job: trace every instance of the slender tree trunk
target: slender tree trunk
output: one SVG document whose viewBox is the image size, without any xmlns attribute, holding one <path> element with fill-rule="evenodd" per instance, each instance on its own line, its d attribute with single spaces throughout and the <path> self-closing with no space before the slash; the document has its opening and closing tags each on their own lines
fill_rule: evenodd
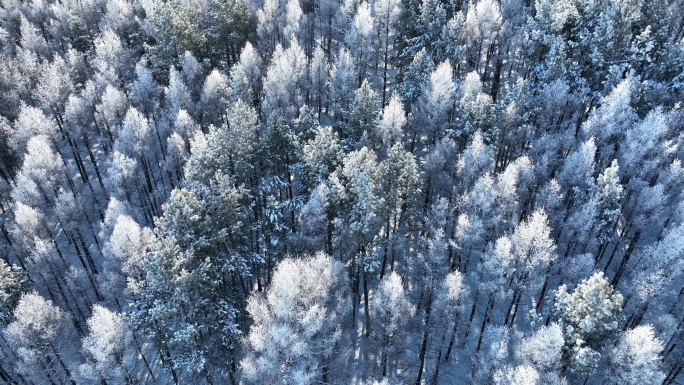
<svg viewBox="0 0 684 385">
<path fill-rule="evenodd" d="M 614 287 L 618 287 L 617 286 L 622 275 L 625 267 L 631 256 L 634 250 L 636 244 L 640 238 L 641 234 L 641 230 L 637 230 L 629 245 L 627 250 L 619 266 L 615 276 L 610 284 Z"/>
<path fill-rule="evenodd" d="M 430 288 L 430 292 L 428 295 L 425 311 L 425 321 L 423 337 L 419 354 L 419 360 L 420 362 L 418 374 L 415 384 L 420 385 L 422 376 L 424 370 L 427 345 L 430 327 L 430 321 L 432 302 L 432 292 Z"/>
<path fill-rule="evenodd" d="M 679 361 L 668 373 L 663 383 L 663 385 L 668 385 L 673 384 L 675 380 L 684 367 L 684 361 Z"/>
<path fill-rule="evenodd" d="M 548 289 L 548 286 L 550 275 L 554 263 L 552 260 L 548 266 L 545 273 L 545 277 L 541 292 L 538 300 L 535 309 L 538 313 L 541 308 L 545 298 L 546 293 Z"/>
<path fill-rule="evenodd" d="M 92 149 L 89 139 L 87 135 L 84 135 L 84 141 L 88 153 L 89 159 L 95 171 L 99 184 L 101 187 L 102 191 L 106 191 L 101 173 L 97 164 L 97 162 L 93 152 Z"/>
<path fill-rule="evenodd" d="M 445 362 L 448 362 L 451 355 L 452 350 L 455 344 L 456 339 L 457 335 L 458 326 L 460 311 L 456 316 L 456 320 L 454 321 L 450 339 L 448 347 L 444 358 Z"/>
<path fill-rule="evenodd" d="M 521 300 L 522 296 L 522 290 L 521 290 L 515 302 L 515 305 L 511 319 L 509 323 L 511 325 L 513 325 L 519 308 L 519 304 Z"/>
<path fill-rule="evenodd" d="M 489 321 L 489 314 L 494 305 L 494 297 L 492 292 L 489 297 L 488 303 L 484 314 L 480 331 L 478 339 L 477 347 L 476 348 L 476 352 L 479 352 L 483 338 L 484 333 L 485 329 L 486 326 Z"/>
<path fill-rule="evenodd" d="M 462 341 L 462 346 L 465 346 L 469 336 L 471 327 L 474 317 L 476 310 L 477 305 L 479 298 L 479 288 L 478 286 L 473 297 L 473 302 L 470 313 L 467 326 Z"/>
<path fill-rule="evenodd" d="M 389 17 L 387 17 L 387 21 L 385 24 L 385 31 L 384 52 L 383 65 L 382 88 L 382 106 L 384 107 L 386 102 L 387 80 L 388 62 L 389 40 Z"/>
<path fill-rule="evenodd" d="M 366 326 L 365 335 L 367 338 L 370 336 L 371 328 L 370 323 L 369 300 L 368 279 L 368 275 L 364 270 L 363 277 L 364 300 L 365 314 L 365 322 Z"/>
<path fill-rule="evenodd" d="M 71 373 L 67 367 L 62 359 L 61 355 L 59 353 L 53 345 L 51 345 L 51 349 L 55 356 L 58 362 L 64 371 L 71 385 L 76 385 L 76 383 L 73 379 Z"/>
<path fill-rule="evenodd" d="M 356 330 L 356 310 L 358 299 L 358 285 L 359 287 L 358 279 L 359 275 L 357 272 L 357 264 L 356 260 L 357 256 L 356 255 L 352 257 L 351 274 L 353 296 L 352 305 L 352 326 L 353 330 Z"/>
<path fill-rule="evenodd" d="M 387 350 L 389 347 L 389 336 L 386 334 L 383 339 L 383 344 L 381 354 L 382 376 L 386 378 L 388 371 L 388 354 Z"/>
<path fill-rule="evenodd" d="M 324 384 L 328 384 L 329 382 L 329 365 L 327 364 L 325 364 L 321 366 L 322 376 L 322 383 Z"/>
</svg>

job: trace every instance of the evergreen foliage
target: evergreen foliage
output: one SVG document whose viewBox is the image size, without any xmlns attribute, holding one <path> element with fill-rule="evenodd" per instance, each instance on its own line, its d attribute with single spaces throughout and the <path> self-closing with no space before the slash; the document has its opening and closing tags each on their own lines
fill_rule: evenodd
<svg viewBox="0 0 684 385">
<path fill-rule="evenodd" d="M 655 0 L 110 0 L 42 1 L 0 0 L 0 382 L 14 385 L 251 384 L 412 384 L 675 385 L 684 379 L 684 134 L 684 8 L 681 1 Z"/>
</svg>

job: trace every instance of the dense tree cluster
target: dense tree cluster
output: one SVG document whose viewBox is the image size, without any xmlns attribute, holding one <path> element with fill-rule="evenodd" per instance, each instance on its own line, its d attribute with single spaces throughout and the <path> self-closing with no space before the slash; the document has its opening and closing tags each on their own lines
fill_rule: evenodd
<svg viewBox="0 0 684 385">
<path fill-rule="evenodd" d="M 676 0 L 282 0 L 0 0 L 0 380 L 9 384 L 383 384 L 677 384 L 684 380 L 684 77 L 684 2 Z"/>
</svg>

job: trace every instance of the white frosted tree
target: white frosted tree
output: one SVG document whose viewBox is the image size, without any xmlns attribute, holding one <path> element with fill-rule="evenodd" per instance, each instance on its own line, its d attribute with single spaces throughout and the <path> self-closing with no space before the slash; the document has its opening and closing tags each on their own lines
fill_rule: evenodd
<svg viewBox="0 0 684 385">
<path fill-rule="evenodd" d="M 174 134 L 178 135 L 185 141 L 189 141 L 195 134 L 200 128 L 195 122 L 195 121 L 186 110 L 182 109 L 178 111 L 178 112 L 173 122 L 173 126 Z"/>
<path fill-rule="evenodd" d="M 18 359 L 16 363 L 18 371 L 36 381 L 76 384 L 73 374 L 75 369 L 71 366 L 75 357 L 73 350 L 75 339 L 69 314 L 36 293 L 27 293 L 22 296 L 14 310 L 13 320 L 3 331 L 4 336 L 16 352 Z"/>
<path fill-rule="evenodd" d="M 621 82 L 608 94 L 601 99 L 600 106 L 592 111 L 583 128 L 587 134 L 596 138 L 596 143 L 599 155 L 599 165 L 604 166 L 613 158 L 616 151 L 624 138 L 628 128 L 632 126 L 637 119 L 637 113 L 631 105 L 632 96 L 635 86 L 633 83 L 634 79 L 628 77 Z"/>
<path fill-rule="evenodd" d="M 164 90 L 165 110 L 168 116 L 174 117 L 180 109 L 184 109 L 194 114 L 195 110 L 190 91 L 183 78 L 181 72 L 172 66 L 169 70 L 169 84 Z"/>
<path fill-rule="evenodd" d="M 261 46 L 262 51 L 269 55 L 274 51 L 278 42 L 285 37 L 281 36 L 280 35 L 278 27 L 279 19 L 279 1 L 275 0 L 265 0 L 265 1 L 262 7 L 256 11 L 257 23 L 256 30 Z"/>
<path fill-rule="evenodd" d="M 666 159 L 659 156 L 662 151 L 666 151 L 665 137 L 670 129 L 668 119 L 668 115 L 660 108 L 655 108 L 641 121 L 635 124 L 626 134 L 624 143 L 621 147 L 620 160 L 620 164 L 627 164 L 633 167 L 634 174 L 644 180 L 648 180 L 658 174 L 661 169 L 665 166 L 661 163 Z"/>
<path fill-rule="evenodd" d="M 375 21 L 369 5 L 366 1 L 362 1 L 357 7 L 353 21 L 350 28 L 346 34 L 345 41 L 350 49 L 353 57 L 356 61 L 359 68 L 359 77 L 366 78 L 370 76 L 370 69 L 374 57 L 375 49 L 373 42 L 375 29 Z"/>
<path fill-rule="evenodd" d="M 302 39 L 302 24 L 303 12 L 299 0 L 288 0 L 285 9 L 286 14 L 285 17 L 285 23 L 283 29 L 283 38 L 289 38 L 293 37 L 299 41 L 303 40 Z"/>
<path fill-rule="evenodd" d="M 383 108 L 382 116 L 375 129 L 375 134 L 377 138 L 378 142 L 382 143 L 383 147 L 387 150 L 397 143 L 401 143 L 403 135 L 403 130 L 407 122 L 407 119 L 401 99 L 398 93 L 393 92 L 388 105 Z"/>
<path fill-rule="evenodd" d="M 139 176 L 140 164 L 137 159 L 128 156 L 118 151 L 114 151 L 111 156 L 109 162 L 106 172 L 107 176 L 105 183 L 111 196 L 121 201 L 132 200 L 136 192 L 128 190 L 128 187 L 132 185 L 141 185 L 143 182 Z"/>
<path fill-rule="evenodd" d="M 107 85 L 100 99 L 100 103 L 95 106 L 96 116 L 95 114 L 96 122 L 102 126 L 108 135 L 108 142 L 118 136 L 124 117 L 129 106 L 129 102 L 126 97 L 125 93 L 111 85 Z"/>
<path fill-rule="evenodd" d="M 44 65 L 34 93 L 34 95 L 44 110 L 52 114 L 59 124 L 63 124 L 63 120 L 64 108 L 68 97 L 73 90 L 73 84 L 67 64 L 61 56 L 58 56 L 50 62 Z"/>
<path fill-rule="evenodd" d="M 472 186 L 478 178 L 488 172 L 492 172 L 494 168 L 494 158 L 495 154 L 493 148 L 485 143 L 481 134 L 476 133 L 471 138 L 464 151 L 460 154 L 456 165 L 458 188 L 458 192 L 464 192 Z"/>
<path fill-rule="evenodd" d="M 206 74 L 202 65 L 193 54 L 191 51 L 185 51 L 179 58 L 180 76 L 187 88 L 191 98 L 191 100 L 196 101 L 200 98 Z"/>
<path fill-rule="evenodd" d="M 13 228 L 10 228 L 10 232 L 16 241 L 19 249 L 25 253 L 28 254 L 32 247 L 32 243 L 39 238 L 48 239 L 50 236 L 49 228 L 47 227 L 45 215 L 41 211 L 34 208 L 19 201 L 16 201 L 13 210 L 16 216 Z"/>
<path fill-rule="evenodd" d="M 606 383 L 618 385 L 659 384 L 665 379 L 665 374 L 661 367 L 662 363 L 661 354 L 664 348 L 663 342 L 656 337 L 652 325 L 642 325 L 623 333 L 617 345 L 610 351 L 610 368 Z"/>
<path fill-rule="evenodd" d="M 609 337 L 617 332 L 619 323 L 622 317 L 622 308 L 623 296 L 612 288 L 601 272 L 593 275 L 578 285 L 573 292 L 569 293 L 565 285 L 560 286 L 556 294 L 554 308 L 565 339 L 565 346 L 564 350 L 566 363 L 571 369 L 583 374 L 590 374 L 595 371 L 601 354 L 600 352 Z"/>
<path fill-rule="evenodd" d="M 499 367 L 504 367 L 509 355 L 510 330 L 504 327 L 490 325 L 484 330 L 482 340 L 482 349 L 470 357 L 473 363 L 470 379 L 475 383 L 493 383 L 498 373 Z"/>
<path fill-rule="evenodd" d="M 241 66 L 235 65 L 231 68 L 229 80 L 231 95 L 231 100 L 235 101 L 240 100 L 246 103 L 251 103 L 254 99 L 254 93 L 247 76 Z"/>
<path fill-rule="evenodd" d="M 111 29 L 106 27 L 96 39 L 94 43 L 95 49 L 95 56 L 92 60 L 92 64 L 96 71 L 96 78 L 97 83 L 103 86 L 109 84 L 120 86 L 124 81 L 130 77 L 126 72 L 128 69 L 128 64 L 131 60 L 131 54 L 127 48 L 125 48 L 119 36 Z"/>
<path fill-rule="evenodd" d="M 423 190 L 427 197 L 427 202 L 451 195 L 453 190 L 454 176 L 453 170 L 449 164 L 451 160 L 456 158 L 457 150 L 457 145 L 455 141 L 448 137 L 444 138 L 431 147 L 418 146 L 417 140 L 419 131 L 412 128 L 411 139 L 407 149 L 422 158 L 421 154 L 428 150 L 427 154 L 424 157 L 424 172 L 421 179 Z M 422 135 L 423 140 L 427 138 L 427 135 Z M 415 128 L 421 126 L 412 124 Z"/>
<path fill-rule="evenodd" d="M 594 137 L 586 141 L 566 158 L 558 174 L 557 179 L 564 189 L 568 191 L 567 196 L 567 206 L 572 207 L 576 201 L 579 205 L 583 203 L 588 199 L 588 196 L 594 184 L 593 177 L 593 173 L 595 166 L 594 160 L 597 150 Z"/>
<path fill-rule="evenodd" d="M 547 326 L 542 326 L 532 334 L 521 341 L 516 348 L 516 356 L 523 364 L 531 366 L 538 370 L 540 378 L 546 383 L 553 383 L 552 381 L 557 378 L 563 363 L 563 349 L 565 345 L 565 341 L 562 329 L 557 323 L 552 323 Z"/>
<path fill-rule="evenodd" d="M 136 33 L 135 28 L 136 19 L 137 19 L 135 12 L 136 8 L 132 2 L 125 0 L 114 0 L 106 3 L 104 12 L 103 21 L 107 26 L 123 36 Z"/>
<path fill-rule="evenodd" d="M 441 339 L 442 345 L 438 357 L 438 361 L 435 376 L 437 376 L 441 361 L 449 362 L 456 345 L 458 327 L 460 326 L 461 320 L 463 299 L 467 290 L 464 280 L 463 274 L 458 270 L 454 270 L 447 275 L 438 290 L 437 300 L 435 304 L 435 309 L 438 321 L 438 327 L 444 325 L 446 329 Z"/>
<path fill-rule="evenodd" d="M 306 245 L 303 247 L 316 251 L 324 250 L 327 252 L 332 252 L 332 222 L 331 216 L 330 187 L 324 182 L 320 182 L 312 191 L 309 199 L 303 206 L 299 212 L 298 221 L 298 239 Z"/>
<path fill-rule="evenodd" d="M 31 138 L 37 135 L 45 135 L 50 139 L 54 139 L 58 136 L 57 125 L 39 109 L 23 104 L 20 107 L 19 114 L 14 124 L 14 129 L 9 132 L 8 144 L 18 157 L 22 157 L 26 149 L 26 145 Z"/>
<path fill-rule="evenodd" d="M 515 319 L 522 296 L 529 291 L 531 285 L 542 282 L 540 270 L 545 269 L 556 259 L 556 246 L 551 236 L 551 230 L 548 225 L 548 219 L 546 213 L 542 210 L 534 212 L 527 220 L 518 224 L 510 238 L 511 246 L 509 267 L 511 271 L 509 285 L 512 284 L 513 292 L 513 298 L 505 317 L 505 324 L 514 324 Z"/>
<path fill-rule="evenodd" d="M 150 115 L 158 105 L 159 101 L 158 100 L 161 90 L 159 86 L 154 79 L 151 70 L 146 65 L 143 57 L 135 66 L 136 79 L 129 85 L 131 101 L 134 107 L 135 107 L 145 114 Z"/>
<path fill-rule="evenodd" d="M 104 272 L 102 288 L 120 307 L 119 299 L 124 297 L 128 277 L 135 279 L 140 279 L 142 273 L 140 265 L 143 257 L 153 238 L 152 230 L 140 226 L 137 222 L 127 215 L 122 214 L 117 217 L 109 238 L 105 243 L 103 248 L 104 262 Z"/>
<path fill-rule="evenodd" d="M 302 159 L 312 182 L 319 183 L 326 180 L 330 174 L 334 172 L 342 163 L 343 155 L 338 134 L 328 126 L 325 127 L 319 126 L 316 130 L 314 138 L 306 142 L 303 147 Z"/>
<path fill-rule="evenodd" d="M 469 268 L 473 251 L 480 243 L 484 239 L 483 228 L 483 220 L 477 215 L 464 213 L 457 216 L 454 228 L 453 241 L 450 245 L 451 264 L 465 273 Z"/>
<path fill-rule="evenodd" d="M 418 102 L 418 123 L 424 127 L 417 128 L 426 138 L 425 145 L 435 145 L 446 133 L 455 101 L 454 96 L 455 87 L 452 67 L 448 60 L 439 64 L 435 70 L 430 74 L 428 82 L 423 85 L 422 95 Z"/>
<path fill-rule="evenodd" d="M 103 219 L 100 223 L 100 231 L 98 232 L 98 236 L 104 243 L 109 239 L 119 216 L 124 215 L 130 215 L 131 210 L 128 203 L 121 201 L 114 197 L 110 197 L 104 214 Z"/>
<path fill-rule="evenodd" d="M 123 315 L 112 311 L 99 305 L 93 305 L 91 317 L 87 320 L 88 332 L 81 340 L 83 352 L 87 361 L 79 366 L 79 371 L 82 376 L 91 381 L 104 381 L 108 384 L 119 385 L 145 382 L 145 378 L 140 371 L 144 357 L 139 357 L 132 334 Z"/>
<path fill-rule="evenodd" d="M 358 146 L 363 145 L 362 140 L 372 134 L 376 126 L 379 116 L 380 111 L 379 100 L 377 94 L 370 86 L 369 82 L 365 78 L 360 87 L 355 91 L 353 100 L 349 108 L 349 112 L 345 119 L 347 120 L 343 132 L 343 141 L 347 148 L 354 148 Z"/>
<path fill-rule="evenodd" d="M 631 271 L 632 283 L 634 287 L 634 293 L 638 311 L 632 316 L 630 327 L 639 324 L 650 307 L 656 307 L 661 303 L 661 299 L 673 292 L 677 291 L 677 286 L 684 275 L 684 261 L 680 257 L 684 251 L 684 224 L 674 224 L 665 230 L 658 241 L 647 246 L 635 255 L 636 262 Z"/>
<path fill-rule="evenodd" d="M 202 115 L 202 124 L 206 126 L 213 124 L 217 126 L 221 125 L 225 119 L 225 112 L 228 106 L 231 92 L 228 80 L 229 79 L 215 68 L 205 79 L 200 101 L 202 107 L 201 111 Z"/>
<path fill-rule="evenodd" d="M 330 69 L 330 65 L 325 51 L 318 45 L 314 51 L 313 56 L 309 65 L 309 76 L 310 82 L 309 91 L 310 89 L 309 103 L 320 116 L 324 109 L 328 104 L 328 76 Z"/>
<path fill-rule="evenodd" d="M 22 166 L 17 176 L 17 184 L 11 195 L 17 200 L 36 207 L 43 207 L 45 203 L 54 202 L 61 189 L 66 189 L 68 185 L 65 165 L 60 154 L 55 151 L 51 141 L 46 135 L 38 135 L 31 138 L 28 142 L 26 148 L 26 152 Z"/>
<path fill-rule="evenodd" d="M 279 43 L 276 47 L 266 72 L 263 87 L 264 99 L 262 103 L 262 109 L 264 116 L 269 117 L 273 114 L 281 115 L 288 119 L 294 119 L 299 109 L 303 105 L 305 93 L 303 89 L 307 78 L 307 72 L 308 62 L 304 51 L 297 41 L 292 39 L 289 47 L 285 49 Z"/>
<path fill-rule="evenodd" d="M 10 318 L 12 311 L 24 292 L 28 290 L 29 282 L 28 276 L 25 271 L 21 270 L 18 266 L 8 264 L 4 260 L 0 260 L 0 323 L 5 324 Z"/>
<path fill-rule="evenodd" d="M 466 41 L 470 49 L 468 53 L 468 62 L 470 69 L 474 70 L 481 74 L 485 72 L 489 63 L 490 55 L 487 54 L 497 42 L 498 35 L 501 31 L 503 20 L 500 8 L 499 3 L 493 0 L 481 0 L 474 4 L 471 0 L 468 5 L 468 10 L 465 19 L 465 31 Z"/>
<path fill-rule="evenodd" d="M 494 124 L 495 120 L 494 103 L 491 96 L 483 92 L 483 85 L 480 76 L 477 72 L 473 71 L 466 75 L 461 88 L 462 94 L 458 104 L 458 112 L 460 120 L 457 133 L 459 137 L 466 139 L 478 132 L 484 137 L 488 143 L 492 142 L 496 136 Z"/>
<path fill-rule="evenodd" d="M 38 55 L 46 55 L 48 49 L 47 42 L 44 37 L 40 35 L 38 28 L 23 15 L 21 15 L 20 22 L 20 44 L 22 48 L 30 51 Z"/>
<path fill-rule="evenodd" d="M 381 89 L 381 103 L 384 107 L 387 97 L 388 79 L 390 67 L 398 53 L 396 45 L 396 40 L 398 33 L 397 23 L 402 13 L 402 2 L 397 0 L 381 0 L 373 2 L 373 10 L 375 17 L 375 26 L 376 30 L 378 55 L 382 55 L 381 63 L 382 67 L 382 72 L 378 74 L 382 78 Z"/>
<path fill-rule="evenodd" d="M 621 214 L 621 203 L 623 195 L 623 188 L 620 182 L 619 171 L 617 160 L 613 160 L 610 166 L 604 170 L 604 172 L 597 177 L 595 190 L 593 192 L 597 208 L 596 233 L 599 240 L 603 245 L 610 239 L 613 229 Z"/>
<path fill-rule="evenodd" d="M 409 105 L 413 104 L 422 94 L 424 85 L 426 85 L 430 78 L 431 73 L 435 70 L 435 65 L 431 56 L 425 48 L 421 48 L 413 57 L 411 62 L 403 73 L 400 89 L 403 100 Z"/>
<path fill-rule="evenodd" d="M 189 148 L 188 141 L 182 137 L 177 133 L 175 132 L 167 138 L 166 151 L 166 156 L 164 162 L 163 168 L 167 175 L 173 187 L 176 187 L 183 179 L 184 174 L 183 172 L 184 166 L 190 155 L 188 150 Z"/>
<path fill-rule="evenodd" d="M 502 172 L 497 175 L 496 182 L 495 206 L 496 220 L 500 221 L 494 226 L 500 230 L 507 229 L 512 229 L 519 221 L 520 210 L 529 210 L 525 205 L 530 203 L 530 196 L 535 178 L 534 171 L 534 165 L 528 156 L 526 155 L 512 161 Z"/>
<path fill-rule="evenodd" d="M 392 272 L 382 280 L 372 296 L 371 317 L 375 325 L 371 337 L 378 349 L 373 364 L 378 366 L 374 369 L 376 375 L 397 380 L 399 374 L 406 371 L 409 364 L 406 352 L 411 349 L 410 333 L 412 318 L 415 313 L 415 306 L 411 303 L 401 278 L 396 272 Z"/>
<path fill-rule="evenodd" d="M 494 376 L 494 384 L 499 385 L 537 385 L 539 380 L 539 374 L 535 368 L 531 366 L 516 366 L 514 367 L 507 367 L 496 372 Z"/>
<path fill-rule="evenodd" d="M 345 360 L 350 352 L 348 342 L 341 327 L 348 305 L 347 285 L 344 281 L 344 266 L 323 253 L 314 256 L 298 259 L 289 258 L 282 261 L 275 270 L 270 288 L 264 294 L 254 293 L 248 300 L 247 310 L 254 322 L 245 338 L 246 354 L 240 364 L 244 380 L 250 383 L 269 384 L 287 383 L 304 385 L 317 382 L 328 383 L 342 383 L 345 375 Z"/>
<path fill-rule="evenodd" d="M 348 105 L 353 99 L 354 91 L 357 87 L 358 81 L 358 71 L 355 61 L 349 51 L 344 48 L 340 48 L 334 61 L 331 66 L 329 84 L 330 101 L 332 105 L 332 110 L 336 121 L 343 119 L 345 114 L 348 110 Z"/>
<path fill-rule="evenodd" d="M 496 217 L 493 212 L 494 209 L 495 197 L 490 191 L 497 191 L 495 185 L 497 183 L 490 172 L 485 172 L 480 176 L 476 177 L 464 198 L 464 207 L 467 214 L 475 218 L 480 218 L 484 229 L 488 229 L 492 227 L 496 224 L 492 219 Z"/>
<path fill-rule="evenodd" d="M 231 71 L 231 79 L 232 77 L 232 70 L 240 70 L 244 75 L 248 86 L 253 96 L 259 96 L 262 90 L 262 83 L 263 59 L 257 50 L 250 42 L 246 42 L 240 53 L 240 58 Z M 290 36 L 286 36 L 287 39 Z"/>
<path fill-rule="evenodd" d="M 132 107 L 126 113 L 123 119 L 121 130 L 116 138 L 114 146 L 114 150 L 133 157 L 145 158 L 145 150 L 150 147 L 151 128 L 148 119 L 143 116 L 138 110 Z"/>
</svg>

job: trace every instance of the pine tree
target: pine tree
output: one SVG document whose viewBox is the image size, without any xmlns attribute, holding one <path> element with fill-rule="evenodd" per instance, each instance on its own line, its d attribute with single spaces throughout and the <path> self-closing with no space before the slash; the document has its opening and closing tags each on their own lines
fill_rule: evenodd
<svg viewBox="0 0 684 385">
<path fill-rule="evenodd" d="M 602 349 L 610 336 L 617 332 L 622 315 L 622 306 L 623 296 L 612 288 L 601 272 L 593 275 L 578 285 L 572 293 L 568 293 L 566 285 L 560 286 L 556 295 L 554 306 L 565 340 L 564 356 L 566 366 L 582 374 L 591 374 L 596 370 Z"/>
<path fill-rule="evenodd" d="M 368 81 L 364 80 L 360 87 L 355 91 L 353 100 L 349 108 L 348 120 L 346 125 L 346 129 L 343 130 L 343 142 L 346 148 L 353 148 L 366 143 L 361 143 L 363 137 L 368 137 L 373 131 L 377 123 L 379 116 L 379 100 L 377 95 L 372 89 Z"/>
<path fill-rule="evenodd" d="M 26 273 L 17 266 L 7 264 L 4 260 L 0 260 L 0 323 L 5 324 L 6 321 L 10 319 L 11 313 L 23 293 L 27 291 L 30 282 Z"/>
<path fill-rule="evenodd" d="M 611 164 L 596 180 L 596 188 L 594 192 L 594 198 L 597 202 L 597 232 L 599 241 L 603 243 L 608 241 L 612 233 L 613 227 L 618 220 L 621 214 L 621 202 L 623 194 L 623 189 L 618 174 L 619 169 L 617 160 L 613 160 Z"/>
</svg>

